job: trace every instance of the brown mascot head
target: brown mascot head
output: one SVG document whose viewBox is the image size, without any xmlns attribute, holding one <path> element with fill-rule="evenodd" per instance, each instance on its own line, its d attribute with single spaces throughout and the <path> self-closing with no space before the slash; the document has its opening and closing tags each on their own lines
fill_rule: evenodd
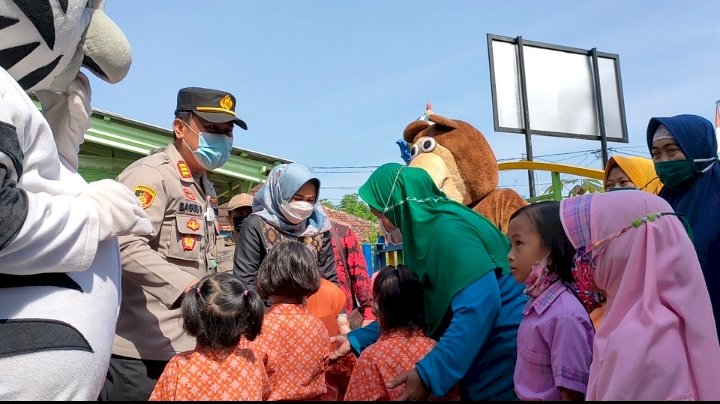
<svg viewBox="0 0 720 404">
<path fill-rule="evenodd" d="M 490 146 L 482 133 L 466 122 L 459 120 L 452 120 L 436 114 L 430 114 L 427 121 L 420 120 L 412 122 L 405 128 L 403 136 L 411 151 L 410 166 L 424 168 L 431 176 L 438 187 L 450 198 L 465 205 L 472 206 L 497 188 L 498 184 L 498 171 L 496 158 Z"/>
</svg>

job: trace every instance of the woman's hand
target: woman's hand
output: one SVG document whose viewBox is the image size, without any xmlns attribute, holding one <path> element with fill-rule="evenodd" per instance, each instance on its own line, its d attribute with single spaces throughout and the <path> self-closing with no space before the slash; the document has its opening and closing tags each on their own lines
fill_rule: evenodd
<svg viewBox="0 0 720 404">
<path fill-rule="evenodd" d="M 395 401 L 416 401 L 427 400 L 430 394 L 427 388 L 421 380 L 417 372 L 414 367 L 413 369 L 405 373 L 388 383 L 386 384 L 388 389 L 394 388 L 404 384 L 405 386 L 405 392 Z"/>
<path fill-rule="evenodd" d="M 346 335 L 335 335 L 337 336 L 330 337 L 331 344 L 337 343 L 341 345 L 337 349 L 331 352 L 329 357 L 331 360 L 335 360 L 348 354 L 352 352 L 351 348 L 350 343 Z"/>
</svg>

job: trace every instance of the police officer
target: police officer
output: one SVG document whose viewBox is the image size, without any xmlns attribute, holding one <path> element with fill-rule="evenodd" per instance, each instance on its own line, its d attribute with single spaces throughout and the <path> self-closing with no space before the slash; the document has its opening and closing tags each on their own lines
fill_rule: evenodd
<svg viewBox="0 0 720 404">
<path fill-rule="evenodd" d="M 252 212 L 252 206 L 253 196 L 246 193 L 242 193 L 232 197 L 228 203 L 228 213 L 229 219 L 232 224 L 233 228 L 231 235 L 220 238 L 217 242 L 217 263 L 219 272 L 228 272 L 233 270 L 233 261 L 235 245 L 235 241 L 242 225 L 244 221 Z"/>
<path fill-rule="evenodd" d="M 120 238 L 122 272 L 122 298 L 108 374 L 99 399 L 144 401 L 148 399 L 157 380 L 169 360 L 177 353 L 194 349 L 196 341 L 183 331 L 180 306 L 183 297 L 205 275 L 216 270 L 215 254 L 217 197 L 207 172 L 223 165 L 228 160 L 232 146 L 234 124 L 246 130 L 246 123 L 235 116 L 235 96 L 223 91 L 192 87 L 179 90 L 173 125 L 174 141 L 163 150 L 143 158 L 128 166 L 117 179 L 134 192 L 153 224 L 157 236 L 151 237 L 128 236 Z"/>
</svg>

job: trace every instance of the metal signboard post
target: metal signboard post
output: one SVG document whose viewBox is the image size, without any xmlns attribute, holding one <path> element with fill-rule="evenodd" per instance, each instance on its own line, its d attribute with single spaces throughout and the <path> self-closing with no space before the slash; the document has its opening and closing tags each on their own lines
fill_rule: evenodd
<svg viewBox="0 0 720 404">
<path fill-rule="evenodd" d="M 491 80 L 494 126 L 496 132 L 524 133 L 525 137 L 527 160 L 533 160 L 531 134 L 582 139 L 599 140 L 601 145 L 603 168 L 608 159 L 607 141 L 628 143 L 628 138 L 618 55 L 600 52 L 595 48 L 588 50 L 523 40 L 521 36 L 514 38 L 487 34 Z M 533 172 L 528 171 L 530 198 L 536 194 Z"/>
</svg>

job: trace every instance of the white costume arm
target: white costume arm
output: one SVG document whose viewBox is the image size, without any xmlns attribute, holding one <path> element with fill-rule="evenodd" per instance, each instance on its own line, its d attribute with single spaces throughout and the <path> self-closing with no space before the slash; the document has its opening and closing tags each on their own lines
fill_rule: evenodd
<svg viewBox="0 0 720 404">
<path fill-rule="evenodd" d="M 75 173 L 70 171 L 60 163 L 49 126 L 32 102 L 17 84 L 4 70 L 0 69 L 0 106 L 0 121 L 9 123 L 15 127 L 21 156 L 13 155 L 13 151 L 1 150 L 0 163 L 13 159 L 22 161 L 21 167 L 7 168 L 7 172 L 15 171 L 16 178 L 10 178 L 1 184 L 0 194 L 16 180 L 21 191 L 27 198 L 17 198 L 17 204 L 25 204 L 27 213 L 21 228 L 9 237 L 10 241 L 0 248 L 0 273 L 29 274 L 48 272 L 61 272 L 84 271 L 93 262 L 98 243 L 111 236 L 126 234 L 147 234 L 153 232 L 152 226 L 131 191 L 115 181 L 105 180 L 89 186 Z"/>
<path fill-rule="evenodd" d="M 90 118 L 92 112 L 91 107 L 91 87 L 88 79 L 83 73 L 78 73 L 76 79 L 72 81 L 66 93 L 58 93 L 51 91 L 37 91 L 36 94 L 42 106 L 42 112 L 49 124 L 55 140 L 60 158 L 65 162 L 69 169 L 77 171 L 79 159 L 78 157 L 80 145 L 84 142 L 84 134 L 91 127 Z"/>
</svg>

